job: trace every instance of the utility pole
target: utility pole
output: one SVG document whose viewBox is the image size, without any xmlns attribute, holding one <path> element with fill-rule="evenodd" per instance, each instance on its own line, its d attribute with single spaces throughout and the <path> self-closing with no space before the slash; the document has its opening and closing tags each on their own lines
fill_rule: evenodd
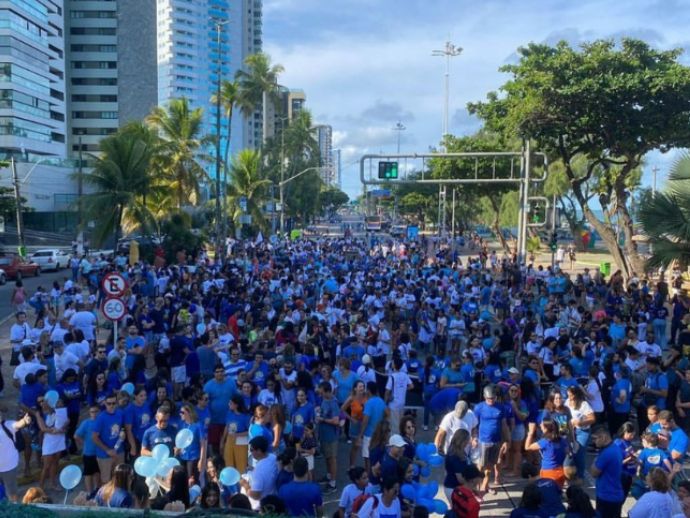
<svg viewBox="0 0 690 518">
<path fill-rule="evenodd" d="M 222 234 L 221 190 L 221 155 L 221 75 L 221 69 L 222 65 L 221 56 L 221 27 L 228 22 L 224 22 L 216 21 L 217 65 L 216 118 L 216 176 L 215 180 L 216 188 L 216 198 L 215 202 L 216 222 L 215 227 L 216 237 L 215 258 L 216 262 L 221 263 L 223 259 L 224 240 Z"/>
<path fill-rule="evenodd" d="M 80 231 L 82 230 L 83 220 L 83 207 L 82 203 L 83 189 L 83 168 L 82 145 L 82 140 L 81 135 L 78 139 L 79 152 L 78 157 L 79 162 L 78 165 L 78 210 L 79 212 L 78 219 Z"/>
<path fill-rule="evenodd" d="M 11 159 L 11 169 L 14 189 L 16 214 L 16 222 L 18 241 L 18 251 L 20 256 L 25 257 L 26 253 L 24 234 L 22 206 L 19 183 L 14 156 Z"/>
<path fill-rule="evenodd" d="M 450 58 L 460 55 L 463 49 L 447 41 L 443 50 L 432 50 L 432 56 L 439 57 L 445 57 L 446 61 L 446 69 L 444 79 L 444 105 L 442 131 L 442 141 L 449 132 L 449 87 L 450 65 Z"/>
<path fill-rule="evenodd" d="M 652 190 L 653 194 L 656 194 L 657 190 L 657 174 L 659 170 L 658 166 L 655 165 L 652 169 L 653 177 Z"/>
<path fill-rule="evenodd" d="M 285 221 L 284 214 L 285 216 L 284 199 L 284 176 L 285 172 L 284 163 L 284 127 L 281 127 L 281 142 L 280 165 L 280 182 L 279 186 L 280 208 L 280 231 L 282 236 L 286 230 L 284 225 Z"/>
<path fill-rule="evenodd" d="M 401 138 L 401 133 L 407 129 L 399 120 L 394 127 L 392 129 L 397 132 L 397 153 L 399 156 L 400 152 Z"/>
</svg>

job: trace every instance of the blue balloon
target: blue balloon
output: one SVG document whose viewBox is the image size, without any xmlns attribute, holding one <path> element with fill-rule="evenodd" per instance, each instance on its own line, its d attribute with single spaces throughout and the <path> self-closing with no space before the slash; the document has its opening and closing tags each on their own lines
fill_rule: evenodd
<svg viewBox="0 0 690 518">
<path fill-rule="evenodd" d="M 175 438 L 175 446 L 180 449 L 184 449 L 191 445 L 193 441 L 193 433 L 189 428 L 184 428 L 178 432 Z"/>
<path fill-rule="evenodd" d="M 428 494 L 431 499 L 435 498 L 436 495 L 439 489 L 439 484 L 437 481 L 433 480 L 429 482 L 428 481 L 427 488 Z"/>
<path fill-rule="evenodd" d="M 416 457 L 423 460 L 423 458 L 425 454 L 425 445 L 426 444 L 420 443 L 416 445 L 415 453 Z"/>
<path fill-rule="evenodd" d="M 434 454 L 429 457 L 428 462 L 432 467 L 436 467 L 440 466 L 444 464 L 444 461 L 443 457 L 437 454 Z"/>
<path fill-rule="evenodd" d="M 434 506 L 433 500 L 426 498 L 424 498 L 417 501 L 417 505 L 424 507 L 430 512 L 433 512 Z"/>
<path fill-rule="evenodd" d="M 418 464 L 414 464 L 413 467 L 413 477 L 418 477 L 420 473 L 420 468 Z"/>
<path fill-rule="evenodd" d="M 189 495 L 190 503 L 194 503 L 201 494 L 201 490 L 199 486 L 197 485 L 193 485 L 193 486 L 189 488 Z"/>
<path fill-rule="evenodd" d="M 54 390 L 49 390 L 51 391 L 46 392 L 44 396 L 44 399 L 48 404 L 51 408 L 55 408 L 58 400 L 59 396 L 58 392 Z"/>
<path fill-rule="evenodd" d="M 410 484 L 403 484 L 401 488 L 401 493 L 404 499 L 412 500 L 412 501 L 416 500 L 416 492 L 414 487 Z"/>
<path fill-rule="evenodd" d="M 158 464 L 170 457 L 170 452 L 168 447 L 164 444 L 157 444 L 153 449 L 151 453 L 157 464 Z"/>
<path fill-rule="evenodd" d="M 428 443 L 426 447 L 428 452 L 429 457 L 430 456 L 436 454 L 437 454 L 437 449 L 435 444 L 433 443 Z"/>
<path fill-rule="evenodd" d="M 126 392 L 131 396 L 133 396 L 135 388 L 133 383 L 129 382 L 122 385 L 121 390 Z"/>
<path fill-rule="evenodd" d="M 146 478 L 155 476 L 157 470 L 158 464 L 155 458 L 146 456 L 141 456 L 135 460 L 134 464 L 134 468 L 135 472 L 141 476 Z"/>
<path fill-rule="evenodd" d="M 68 491 L 75 488 L 79 483 L 82 477 L 82 469 L 75 465 L 68 465 L 60 471 L 59 480 L 61 485 L 64 489 Z"/>
<path fill-rule="evenodd" d="M 180 465 L 180 463 L 177 458 L 172 457 L 168 457 L 157 464 L 156 471 L 156 475 L 162 477 L 166 477 L 173 468 Z"/>
<path fill-rule="evenodd" d="M 445 501 L 439 499 L 435 499 L 432 503 L 433 503 L 433 512 L 443 515 L 448 511 L 448 506 Z"/>
<path fill-rule="evenodd" d="M 226 486 L 230 486 L 234 485 L 238 483 L 240 479 L 240 473 L 236 468 L 232 467 L 226 467 L 220 472 L 219 479 L 222 484 Z"/>
<path fill-rule="evenodd" d="M 421 477 L 429 477 L 431 473 L 430 467 L 426 466 L 422 468 L 421 469 L 420 471 Z"/>
</svg>

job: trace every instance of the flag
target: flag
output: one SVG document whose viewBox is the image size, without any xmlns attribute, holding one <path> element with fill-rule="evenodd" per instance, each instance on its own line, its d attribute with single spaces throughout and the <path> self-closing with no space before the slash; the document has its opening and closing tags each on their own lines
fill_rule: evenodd
<svg viewBox="0 0 690 518">
<path fill-rule="evenodd" d="M 306 322 L 305 323 L 303 327 L 303 328 L 298 337 L 298 342 L 305 344 L 306 344 L 307 340 L 307 328 L 308 326 Z"/>
<path fill-rule="evenodd" d="M 263 236 L 261 231 L 260 231 L 255 241 L 255 245 L 257 245 L 263 242 L 264 240 Z"/>
</svg>

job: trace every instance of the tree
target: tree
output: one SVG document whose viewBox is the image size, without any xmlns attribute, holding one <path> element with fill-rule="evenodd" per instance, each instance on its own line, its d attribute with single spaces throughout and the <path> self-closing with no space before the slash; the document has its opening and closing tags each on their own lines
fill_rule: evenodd
<svg viewBox="0 0 690 518">
<path fill-rule="evenodd" d="M 649 268 L 662 267 L 666 268 L 676 261 L 684 270 L 690 263 L 690 155 L 686 152 L 673 164 L 665 190 L 648 197 L 642 204 L 640 208 L 640 220 L 645 233 L 648 237 L 653 251 L 647 263 Z"/>
<path fill-rule="evenodd" d="M 92 172 L 83 176 L 83 181 L 94 188 L 94 192 L 83 197 L 84 210 L 87 218 L 96 221 L 96 227 L 93 236 L 94 243 L 100 245 L 114 234 L 117 242 L 125 225 L 131 229 L 144 225 L 153 219 L 153 215 L 148 209 L 143 199 L 143 193 L 152 188 L 153 183 L 149 175 L 149 171 L 154 149 L 149 142 L 137 137 L 135 133 L 126 128 L 100 141 L 100 156 L 93 156 L 96 162 Z"/>
<path fill-rule="evenodd" d="M 264 117 L 267 109 L 266 102 L 270 101 L 277 107 L 280 101 L 279 94 L 278 78 L 285 68 L 279 64 L 271 64 L 270 56 L 260 52 L 248 56 L 245 60 L 246 69 L 238 71 L 236 78 L 238 85 L 238 103 L 242 106 L 242 110 L 245 117 L 249 117 L 257 106 L 263 105 Z"/>
<path fill-rule="evenodd" d="M 339 189 L 335 188 L 328 188 L 321 192 L 319 198 L 321 214 L 325 216 L 334 214 L 338 209 L 348 203 L 349 199 L 348 195 Z"/>
<path fill-rule="evenodd" d="M 240 225 L 240 218 L 243 213 L 240 206 L 240 198 L 245 198 L 247 203 L 247 212 L 252 218 L 252 224 L 261 229 L 266 229 L 266 222 L 262 208 L 267 199 L 267 190 L 271 184 L 270 180 L 263 178 L 261 167 L 262 160 L 260 152 L 250 149 L 241 150 L 233 159 L 230 173 L 231 181 L 227 188 L 228 194 L 228 205 L 231 209 L 230 215 L 236 225 Z"/>
<path fill-rule="evenodd" d="M 146 119 L 147 123 L 153 128 L 158 131 L 162 142 L 157 153 L 157 161 L 161 174 L 165 181 L 175 192 L 177 208 L 189 204 L 196 205 L 199 200 L 200 183 L 208 179 L 208 175 L 198 160 L 204 145 L 210 142 L 210 138 L 201 134 L 203 119 L 203 110 L 199 108 L 191 110 L 187 98 L 172 99 L 167 108 L 155 107 Z"/>
<path fill-rule="evenodd" d="M 600 40 L 585 44 L 578 50 L 561 41 L 554 47 L 543 44 L 531 44 L 518 50 L 520 57 L 519 64 L 502 66 L 501 71 L 511 74 L 512 78 L 501 87 L 502 97 L 494 92 L 489 93 L 486 102 L 471 103 L 468 110 L 484 119 L 487 128 L 507 136 L 534 139 L 537 148 L 547 153 L 552 161 L 561 160 L 575 201 L 586 219 L 600 235 L 619 268 L 627 275 L 642 270 L 644 264 L 633 238 L 633 221 L 629 211 L 630 190 L 636 188 L 636 171 L 647 152 L 657 149 L 662 151 L 690 145 L 690 69 L 677 61 L 681 50 L 656 51 L 640 40 L 624 39 L 618 47 L 611 41 Z M 603 171 L 605 190 L 598 196 L 604 212 L 614 217 L 625 238 L 624 246 L 620 245 L 612 222 L 599 219 L 591 209 L 584 187 L 597 171 Z M 587 160 L 586 170 L 580 174 L 573 166 L 574 160 L 582 156 Z"/>
</svg>

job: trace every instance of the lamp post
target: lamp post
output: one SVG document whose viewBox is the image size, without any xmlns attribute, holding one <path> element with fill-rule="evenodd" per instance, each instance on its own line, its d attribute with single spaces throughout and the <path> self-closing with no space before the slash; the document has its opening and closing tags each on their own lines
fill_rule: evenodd
<svg viewBox="0 0 690 518">
<path fill-rule="evenodd" d="M 446 61 L 445 81 L 444 84 L 445 88 L 443 121 L 442 132 L 442 140 L 449 132 L 449 119 L 448 115 L 449 109 L 449 87 L 450 65 L 450 58 L 460 55 L 463 49 L 447 41 L 443 50 L 432 50 L 432 56 L 439 57 L 445 57 Z"/>
<path fill-rule="evenodd" d="M 21 201 L 20 184 L 23 185 L 30 177 L 38 165 L 49 160 L 50 159 L 41 159 L 35 163 L 21 181 L 18 178 L 14 157 L 12 157 L 10 162 L 13 184 L 15 199 L 16 219 L 16 223 L 18 242 L 18 250 L 21 257 L 25 256 L 25 241 L 23 219 L 23 210 Z"/>
<path fill-rule="evenodd" d="M 399 156 L 400 152 L 401 134 L 401 133 L 407 129 L 405 125 L 398 121 L 394 127 L 393 126 L 392 130 L 397 132 L 397 153 Z"/>
<path fill-rule="evenodd" d="M 216 186 L 216 200 L 215 204 L 216 218 L 216 223 L 215 227 L 216 235 L 216 261 L 221 262 L 224 248 L 224 237 L 222 234 L 222 229 L 224 225 L 222 221 L 221 200 L 221 159 L 220 155 L 221 147 L 221 114 L 221 69 L 222 65 L 221 56 L 221 27 L 227 24 L 228 20 L 223 21 L 214 21 L 216 27 L 217 61 L 216 122 L 216 176 L 215 180 Z"/>
</svg>

